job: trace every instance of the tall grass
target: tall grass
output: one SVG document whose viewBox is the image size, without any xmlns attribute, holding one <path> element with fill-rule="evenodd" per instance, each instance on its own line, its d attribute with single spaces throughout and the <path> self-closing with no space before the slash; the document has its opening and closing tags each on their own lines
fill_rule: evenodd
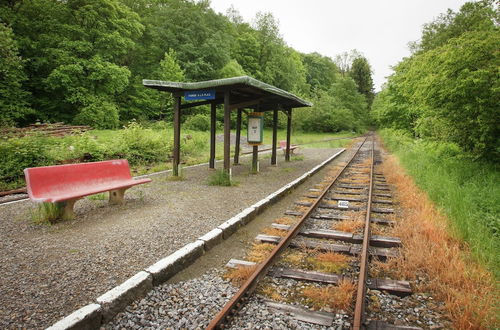
<svg viewBox="0 0 500 330">
<path fill-rule="evenodd" d="M 499 316 L 497 305 L 499 293 L 496 289 L 493 275 L 481 264 L 471 259 L 470 251 L 464 243 L 458 239 L 451 237 L 449 227 L 452 220 L 439 210 L 424 191 L 416 186 L 413 179 L 400 166 L 395 156 L 391 155 L 384 158 L 384 162 L 379 168 L 384 174 L 388 183 L 395 186 L 400 207 L 399 216 L 394 219 L 396 223 L 390 236 L 395 236 L 401 238 L 403 244 L 400 250 L 401 254 L 384 262 L 376 261 L 372 263 L 370 271 L 372 277 L 385 277 L 398 278 L 412 281 L 415 292 L 426 292 L 431 294 L 433 298 L 444 303 L 444 311 L 452 322 L 454 329 L 493 329 L 498 323 Z M 424 280 L 414 281 L 418 278 Z"/>
<path fill-rule="evenodd" d="M 216 170 L 208 179 L 207 185 L 217 186 L 234 186 L 238 184 L 238 183 L 231 179 L 230 175 L 225 170 L 219 169 L 221 170 Z"/>
<path fill-rule="evenodd" d="M 496 278 L 500 279 L 500 175 L 497 164 L 491 164 L 471 159 L 464 154 L 453 144 L 420 141 L 416 141 L 398 131 L 390 130 L 382 130 L 380 134 L 384 143 L 399 159 L 401 164 L 414 179 L 417 185 L 428 194 L 429 198 L 452 220 L 449 229 L 454 236 L 468 244 L 474 256 L 482 263 L 490 269 Z"/>
</svg>

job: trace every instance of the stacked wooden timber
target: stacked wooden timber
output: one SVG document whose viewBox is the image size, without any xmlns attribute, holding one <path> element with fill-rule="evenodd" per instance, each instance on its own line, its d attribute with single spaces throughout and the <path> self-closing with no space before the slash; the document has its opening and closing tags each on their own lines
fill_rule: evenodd
<svg viewBox="0 0 500 330">
<path fill-rule="evenodd" d="M 2 136 L 19 137 L 26 136 L 36 134 L 40 134 L 46 136 L 62 136 L 74 134 L 79 134 L 87 131 L 93 129 L 89 126 L 83 125 L 66 125 L 63 123 L 36 123 L 23 128 L 7 128 L 2 130 Z"/>
</svg>

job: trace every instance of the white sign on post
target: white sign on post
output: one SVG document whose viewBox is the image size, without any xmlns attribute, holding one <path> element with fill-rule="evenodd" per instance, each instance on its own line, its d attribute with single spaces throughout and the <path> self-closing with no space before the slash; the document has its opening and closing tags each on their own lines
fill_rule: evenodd
<svg viewBox="0 0 500 330">
<path fill-rule="evenodd" d="M 260 142 L 261 131 L 260 130 L 260 118 L 249 118 L 248 121 L 248 141 L 252 141 Z"/>
<path fill-rule="evenodd" d="M 343 201 L 339 200 L 338 203 L 338 207 L 341 208 L 347 208 L 345 209 L 349 208 L 349 201 Z"/>
<path fill-rule="evenodd" d="M 248 143 L 254 145 L 258 145 L 262 144 L 263 140 L 263 114 L 259 112 L 253 112 L 248 115 L 248 120 L 247 139 Z"/>
</svg>

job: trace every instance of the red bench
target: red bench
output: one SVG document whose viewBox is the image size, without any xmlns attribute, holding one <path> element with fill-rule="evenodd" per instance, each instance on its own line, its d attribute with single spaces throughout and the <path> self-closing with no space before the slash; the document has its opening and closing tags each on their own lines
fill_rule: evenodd
<svg viewBox="0 0 500 330">
<path fill-rule="evenodd" d="M 73 207 L 76 201 L 86 196 L 103 192 L 110 191 L 109 200 L 110 204 L 119 204 L 123 202 L 125 190 L 135 185 L 151 182 L 151 179 L 140 179 L 136 180 L 131 177 L 128 161 L 124 159 L 89 163 L 85 163 L 29 168 L 24 169 L 28 194 L 32 201 L 39 202 L 48 202 L 55 203 L 60 209 L 62 217 L 66 219 L 74 217 Z"/>
<path fill-rule="evenodd" d="M 285 140 L 281 140 L 280 142 L 279 140 L 280 148 L 284 151 L 282 152 L 286 153 L 286 148 L 287 144 Z M 298 146 L 294 145 L 290 145 L 290 153 L 293 154 L 295 149 L 298 149 Z"/>
</svg>

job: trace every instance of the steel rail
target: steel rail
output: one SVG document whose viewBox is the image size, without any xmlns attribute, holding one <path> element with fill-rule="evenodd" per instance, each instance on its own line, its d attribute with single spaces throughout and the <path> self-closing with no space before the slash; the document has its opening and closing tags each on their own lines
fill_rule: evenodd
<svg viewBox="0 0 500 330">
<path fill-rule="evenodd" d="M 368 269 L 368 259 L 370 236 L 370 222 L 371 205 L 373 185 L 374 159 L 374 139 L 372 135 L 371 161 L 370 174 L 370 182 L 368 196 L 366 216 L 365 221 L 363 241 L 361 254 L 360 271 L 358 281 L 357 292 L 353 324 L 353 329 L 357 330 L 361 329 L 364 320 L 365 302 L 366 284 Z"/>
<path fill-rule="evenodd" d="M 259 279 L 263 277 L 279 255 L 289 244 L 299 231 L 303 224 L 330 189 L 343 172 L 345 171 L 366 141 L 367 137 L 365 138 L 359 147 L 339 173 L 334 177 L 330 183 L 322 192 L 297 223 L 289 232 L 287 236 L 281 239 L 277 246 L 273 249 L 268 257 L 264 261 L 257 265 L 257 268 L 231 299 L 223 308 L 212 320 L 207 327 L 208 330 L 215 329 L 220 329 L 224 327 L 224 323 L 231 314 L 236 312 L 236 308 L 240 307 L 244 298 L 249 295 L 256 286 Z"/>
</svg>

